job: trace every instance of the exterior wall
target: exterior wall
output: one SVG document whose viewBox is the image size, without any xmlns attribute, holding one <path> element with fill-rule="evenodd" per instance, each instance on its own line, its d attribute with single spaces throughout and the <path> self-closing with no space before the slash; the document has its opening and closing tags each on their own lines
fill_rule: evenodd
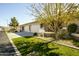
<svg viewBox="0 0 79 59">
<path fill-rule="evenodd" d="M 29 25 L 25 25 L 24 27 L 24 31 L 29 32 L 30 32 L 29 29 Z"/>
<path fill-rule="evenodd" d="M 35 32 L 39 33 L 42 28 L 40 28 L 40 24 L 35 23 L 31 25 L 31 32 Z"/>
<path fill-rule="evenodd" d="M 34 32 L 39 33 L 44 31 L 44 28 L 41 28 L 39 23 L 31 23 L 33 24 L 24 25 L 24 31 L 29 32 L 33 32 L 36 33 Z M 30 27 L 30 28 L 29 29 L 29 27 Z"/>
<path fill-rule="evenodd" d="M 21 29 L 20 30 L 20 26 L 19 27 L 18 25 L 17 30 L 19 33 Z"/>
</svg>

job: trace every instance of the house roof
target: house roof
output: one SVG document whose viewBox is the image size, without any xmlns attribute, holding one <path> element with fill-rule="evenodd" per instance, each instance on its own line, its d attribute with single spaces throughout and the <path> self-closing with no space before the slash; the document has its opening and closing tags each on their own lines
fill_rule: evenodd
<svg viewBox="0 0 79 59">
<path fill-rule="evenodd" d="M 34 21 L 24 24 L 21 25 L 19 26 L 28 25 L 35 23 L 38 23 L 38 21 Z"/>
</svg>

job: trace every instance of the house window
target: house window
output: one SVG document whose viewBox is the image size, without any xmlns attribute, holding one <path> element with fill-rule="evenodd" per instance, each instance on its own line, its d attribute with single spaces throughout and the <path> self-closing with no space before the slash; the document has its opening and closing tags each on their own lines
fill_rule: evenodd
<svg viewBox="0 0 79 59">
<path fill-rule="evenodd" d="M 40 24 L 40 28 L 43 28 L 43 24 Z"/>
</svg>

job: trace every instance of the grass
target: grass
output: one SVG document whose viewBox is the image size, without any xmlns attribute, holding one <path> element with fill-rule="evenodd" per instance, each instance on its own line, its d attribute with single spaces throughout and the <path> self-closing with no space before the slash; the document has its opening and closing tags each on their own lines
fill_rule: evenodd
<svg viewBox="0 0 79 59">
<path fill-rule="evenodd" d="M 45 44 L 44 42 L 46 42 L 40 39 L 38 39 L 34 37 L 20 37 L 18 38 L 13 39 L 13 41 L 16 46 L 23 56 L 29 55 L 34 56 L 79 56 L 79 50 L 75 49 L 65 46 L 59 45 L 55 43 L 52 42 L 52 43 Z"/>
</svg>

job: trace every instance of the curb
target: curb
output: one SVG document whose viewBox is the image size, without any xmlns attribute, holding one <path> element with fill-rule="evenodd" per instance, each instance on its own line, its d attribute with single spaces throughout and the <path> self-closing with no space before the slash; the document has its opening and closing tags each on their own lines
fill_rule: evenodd
<svg viewBox="0 0 79 59">
<path fill-rule="evenodd" d="M 11 40 L 7 34 L 6 32 L 6 36 L 7 35 L 11 43 L 15 50 L 16 56 L 21 56 L 21 54 L 13 42 L 12 39 Z"/>
</svg>

